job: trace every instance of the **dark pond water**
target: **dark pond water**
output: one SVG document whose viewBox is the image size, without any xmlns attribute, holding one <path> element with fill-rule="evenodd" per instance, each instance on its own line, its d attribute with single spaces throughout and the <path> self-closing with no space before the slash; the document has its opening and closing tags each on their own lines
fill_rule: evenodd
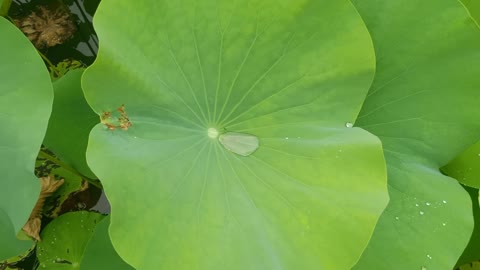
<svg viewBox="0 0 480 270">
<path fill-rule="evenodd" d="M 26 18 L 32 18 L 32 14 L 37 14 L 38 20 L 45 19 L 48 15 L 43 14 L 38 10 L 45 9 L 50 11 L 50 17 L 58 8 L 66 7 L 68 11 L 69 17 L 75 25 L 75 29 L 68 39 L 60 44 L 53 46 L 38 49 L 55 65 L 66 59 L 72 59 L 77 60 L 86 65 L 92 64 L 96 56 L 98 49 L 98 39 L 94 31 L 92 23 L 92 19 L 100 0 L 66 0 L 62 1 L 54 0 L 14 0 L 9 11 L 9 16 L 14 19 L 23 20 Z"/>
</svg>

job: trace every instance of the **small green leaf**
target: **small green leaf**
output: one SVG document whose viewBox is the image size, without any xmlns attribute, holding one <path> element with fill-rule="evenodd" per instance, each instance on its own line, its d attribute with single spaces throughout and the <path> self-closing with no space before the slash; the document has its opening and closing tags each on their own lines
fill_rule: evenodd
<svg viewBox="0 0 480 270">
<path fill-rule="evenodd" d="M 63 270 L 80 269 L 81 262 L 87 245 L 94 232 L 96 226 L 105 216 L 92 212 L 80 211 L 82 212 L 72 212 L 62 215 L 55 219 L 44 228 L 41 234 L 42 241 L 37 243 L 36 253 L 40 264 L 39 269 L 58 270 Z"/>
</svg>

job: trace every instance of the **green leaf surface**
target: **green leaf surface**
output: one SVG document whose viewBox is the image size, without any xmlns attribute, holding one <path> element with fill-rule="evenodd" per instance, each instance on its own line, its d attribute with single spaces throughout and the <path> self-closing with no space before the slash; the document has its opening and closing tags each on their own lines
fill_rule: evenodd
<svg viewBox="0 0 480 270">
<path fill-rule="evenodd" d="M 95 232 L 87 246 L 83 257 L 82 264 L 82 269 L 104 269 L 127 270 L 135 270 L 131 266 L 124 262 L 119 256 L 115 250 L 112 244 L 110 239 L 108 230 L 110 223 L 110 217 L 105 217 L 95 228 Z"/>
<path fill-rule="evenodd" d="M 472 187 L 476 188 L 480 188 L 480 142 L 478 142 L 470 147 L 451 161 L 445 166 L 441 169 L 444 173 L 456 179 L 463 184 Z"/>
<path fill-rule="evenodd" d="M 104 0 L 97 11 L 94 24 L 102 44 L 97 60 L 84 74 L 82 83 L 88 102 L 102 117 L 104 125 L 98 125 L 91 131 L 87 155 L 88 164 L 101 180 L 112 207 L 110 234 L 114 246 L 122 258 L 137 269 L 350 269 L 366 246 L 378 217 L 388 201 L 384 160 L 378 139 L 360 128 L 350 128 L 358 113 L 372 79 L 374 68 L 374 57 L 370 37 L 356 11 L 349 1 L 246 1 L 192 1 L 114 1 Z"/>
<path fill-rule="evenodd" d="M 4 17 L 5 16 L 8 14 L 9 9 L 11 5 L 12 0 L 8 0 L 4 1 L 5 0 L 0 0 L 0 16 Z"/>
<path fill-rule="evenodd" d="M 8 215 L 0 209 L 0 237 L 1 241 L 0 250 L 0 262 L 11 257 L 22 253 L 29 249 L 33 245 L 32 241 L 21 241 L 16 238 L 15 231 Z"/>
<path fill-rule="evenodd" d="M 2 171 L 0 195 L 0 241 L 0 258 L 6 258 L 26 250 L 31 243 L 18 243 L 13 236 L 20 230 L 27 220 L 40 191 L 38 179 L 34 175 L 34 163 L 46 129 L 53 98 L 53 93 L 49 75 L 41 59 L 33 46 L 25 36 L 9 22 L 5 19 L 0 17 L 0 32 L 2 36 L 0 44 L 0 157 L 0 173 Z"/>
<path fill-rule="evenodd" d="M 480 190 L 468 187 L 465 187 L 469 194 L 472 200 L 474 221 L 475 221 L 473 233 L 468 244 L 459 260 L 458 259 L 457 265 L 459 266 L 470 263 L 474 261 L 480 261 L 480 214 L 479 195 L 479 191 Z"/>
<path fill-rule="evenodd" d="M 98 123 L 98 117 L 91 109 L 85 100 L 81 86 L 81 77 L 84 70 L 72 70 L 54 83 L 54 89 L 55 97 L 53 105 L 52 112 L 44 142 L 47 147 L 54 152 L 59 159 L 68 164 L 82 174 L 92 179 L 96 178 L 87 165 L 85 154 L 87 146 L 89 133 L 93 126 Z"/>
<path fill-rule="evenodd" d="M 463 188 L 454 180 L 441 174 L 439 168 L 464 149 L 476 141 L 480 132 L 480 97 L 479 93 L 480 83 L 480 35 L 479 30 L 459 1 L 446 0 L 417 1 L 413 0 L 399 1 L 359 0 L 354 3 L 370 31 L 375 47 L 377 58 L 377 69 L 376 76 L 356 124 L 379 136 L 382 141 L 387 163 L 390 203 L 380 219 L 369 245 L 355 269 L 359 270 L 384 269 L 452 269 L 470 237 L 473 227 L 470 198 Z"/>
<path fill-rule="evenodd" d="M 55 219 L 45 227 L 41 234 L 42 241 L 37 244 L 37 256 L 40 264 L 39 269 L 58 270 L 80 269 L 81 263 L 86 247 L 92 236 L 96 226 L 104 217 L 103 215 L 93 212 L 80 211 L 82 212 L 73 212 L 67 213 Z M 100 269 L 98 268 L 84 268 L 87 269 Z"/>
<path fill-rule="evenodd" d="M 477 23 L 477 26 L 479 21 L 480 23 L 480 1 L 478 0 L 461 0 L 461 1 L 465 6 L 469 12 L 471 16 Z"/>
</svg>

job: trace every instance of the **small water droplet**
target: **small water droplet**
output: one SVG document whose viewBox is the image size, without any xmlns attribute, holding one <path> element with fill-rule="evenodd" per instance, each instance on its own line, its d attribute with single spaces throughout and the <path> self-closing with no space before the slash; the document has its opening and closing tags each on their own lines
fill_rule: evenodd
<svg viewBox="0 0 480 270">
<path fill-rule="evenodd" d="M 430 259 L 432 259 L 432 257 L 428 254 L 427 253 L 427 258 Z"/>
<path fill-rule="evenodd" d="M 353 127 L 353 123 L 349 122 L 348 122 L 344 125 L 348 128 L 352 128 Z"/>
<path fill-rule="evenodd" d="M 285 137 L 286 140 L 290 139 L 288 138 L 290 137 Z"/>
<path fill-rule="evenodd" d="M 428 269 L 424 266 L 422 266 L 421 270 L 426 270 Z"/>
<path fill-rule="evenodd" d="M 414 205 L 417 207 L 420 205 L 418 203 Z"/>
<path fill-rule="evenodd" d="M 255 152 L 259 147 L 259 140 L 256 136 L 249 134 L 241 133 L 229 132 L 223 134 L 219 136 L 219 142 L 228 150 L 236 154 L 243 156 L 248 156 Z"/>
<path fill-rule="evenodd" d="M 420 215 L 424 215 L 424 212 L 422 211 L 419 212 Z"/>
<path fill-rule="evenodd" d="M 432 205 L 428 202 L 424 203 L 428 206 Z"/>
<path fill-rule="evenodd" d="M 396 220 L 400 220 L 399 219 L 398 215 L 397 217 L 395 217 Z"/>
<path fill-rule="evenodd" d="M 442 223 L 443 226 L 446 226 L 446 223 Z"/>
<path fill-rule="evenodd" d="M 448 202 L 445 200 L 443 200 L 443 203 L 446 204 Z"/>
<path fill-rule="evenodd" d="M 135 139 L 138 137 L 136 136 L 132 137 Z"/>
</svg>

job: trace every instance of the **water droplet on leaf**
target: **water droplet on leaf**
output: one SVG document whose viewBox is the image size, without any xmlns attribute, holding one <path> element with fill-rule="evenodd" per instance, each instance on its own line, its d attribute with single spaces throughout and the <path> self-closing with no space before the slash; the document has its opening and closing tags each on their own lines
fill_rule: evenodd
<svg viewBox="0 0 480 270">
<path fill-rule="evenodd" d="M 224 134 L 220 135 L 219 140 L 222 145 L 228 150 L 239 155 L 244 156 L 249 156 L 258 149 L 259 145 L 259 141 L 257 137 L 253 135 L 241 133 L 229 132 Z"/>
<path fill-rule="evenodd" d="M 344 125 L 348 128 L 352 128 L 353 127 L 353 123 L 349 122 L 348 122 Z"/>
<path fill-rule="evenodd" d="M 424 212 L 422 211 L 419 212 L 420 215 L 424 215 Z"/>
</svg>

